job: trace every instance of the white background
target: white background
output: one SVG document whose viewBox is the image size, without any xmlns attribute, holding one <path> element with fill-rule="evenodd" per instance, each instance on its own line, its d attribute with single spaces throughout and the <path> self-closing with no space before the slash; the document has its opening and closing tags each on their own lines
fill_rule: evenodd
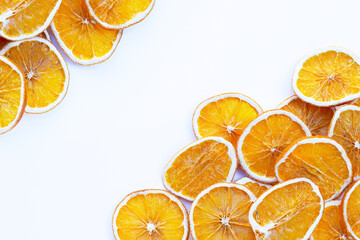
<svg viewBox="0 0 360 240">
<path fill-rule="evenodd" d="M 195 140 L 192 130 L 191 122 L 193 111 L 201 101 L 216 94 L 231 91 L 244 93 L 253 98 L 266 110 L 276 107 L 282 100 L 291 95 L 291 76 L 298 60 L 307 53 L 317 48 L 331 45 L 342 46 L 360 54 L 360 4 L 358 0 L 347 1 L 343 0 L 261 0 L 157 0 L 154 10 L 145 21 L 125 31 L 117 50 L 111 59 L 99 66 L 83 67 L 72 63 L 68 60 L 71 76 L 69 92 L 62 104 L 52 111 L 42 115 L 25 115 L 19 125 L 11 132 L 1 136 L 0 183 L 0 240 L 113 240 L 111 225 L 112 213 L 119 201 L 131 191 L 148 188 L 162 188 L 161 173 L 166 162 L 182 147 Z"/>
</svg>

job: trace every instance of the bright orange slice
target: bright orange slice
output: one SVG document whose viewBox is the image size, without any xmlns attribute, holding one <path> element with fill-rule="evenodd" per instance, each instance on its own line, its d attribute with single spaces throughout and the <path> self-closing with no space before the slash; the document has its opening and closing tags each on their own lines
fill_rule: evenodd
<svg viewBox="0 0 360 240">
<path fill-rule="evenodd" d="M 26 85 L 23 74 L 17 66 L 7 58 L 0 56 L 0 134 L 7 132 L 14 128 L 20 120 L 23 115 L 25 109 L 26 103 Z"/>
<path fill-rule="evenodd" d="M 56 12 L 60 5 L 61 1 L 62 0 L 0 0 L 0 35 L 5 38 L 13 41 L 17 40 L 21 40 L 33 37 L 40 34 L 42 32 L 49 26 Z"/>
<path fill-rule="evenodd" d="M 348 231 L 352 236 L 355 240 L 360 240 L 360 180 L 358 180 L 349 188 L 343 198 L 342 202 L 343 218 L 344 218 L 346 227 Z"/>
<path fill-rule="evenodd" d="M 194 142 L 177 153 L 166 166 L 163 173 L 163 181 L 166 188 L 173 193 L 187 200 L 192 201 L 200 192 L 214 184 L 227 181 L 227 182 L 231 182 L 234 176 L 237 166 L 237 162 L 235 150 L 231 144 L 222 138 L 214 137 L 207 137 Z"/>
<path fill-rule="evenodd" d="M 315 106 L 303 101 L 295 95 L 282 102 L 277 108 L 288 111 L 292 113 L 301 119 L 309 128 L 313 135 L 321 135 L 326 136 L 328 131 L 329 126 L 332 118 L 334 114 L 333 108 L 323 107 L 319 107 Z"/>
<path fill-rule="evenodd" d="M 194 240 L 206 240 L 213 239 L 226 240 L 254 240 L 255 236 L 249 223 L 248 214 L 250 207 L 256 199 L 254 195 L 245 187 L 234 183 L 220 183 L 214 185 L 200 193 L 196 198 L 193 203 L 190 210 L 190 226 L 192 234 Z"/>
<path fill-rule="evenodd" d="M 258 198 L 249 211 L 249 221 L 256 235 L 256 239 L 261 240 L 307 240 L 319 222 L 323 214 L 324 204 L 321 194 L 317 186 L 312 182 L 305 178 L 299 178 L 278 184 L 268 190 Z"/>
<path fill-rule="evenodd" d="M 334 201 L 326 202 L 323 215 L 319 223 L 313 232 L 311 240 L 354 240 L 348 233 L 346 229 L 345 223 L 343 221 L 342 217 L 342 213 L 340 205 L 341 205 L 341 200 L 336 200 Z"/>
<path fill-rule="evenodd" d="M 117 207 L 113 216 L 113 227 L 114 235 L 117 240 L 184 240 L 188 239 L 189 229 L 187 212 L 181 201 L 171 194 L 163 190 L 144 190 L 129 194 Z"/>
<path fill-rule="evenodd" d="M 45 30 L 45 31 L 39 34 L 38 37 L 41 37 L 50 41 L 51 41 L 50 36 L 47 30 Z M 7 44 L 10 42 L 12 42 L 4 38 L 0 37 L 0 50 Z"/>
<path fill-rule="evenodd" d="M 27 97 L 27 105 L 25 111 L 28 113 L 44 113 L 54 108 L 62 101 L 66 94 L 69 83 L 69 74 L 66 62 L 58 51 L 55 46 L 43 38 L 36 37 L 31 39 L 8 43 L 0 52 L 0 53 L 15 62 L 24 73 L 26 78 L 28 94 Z"/>
<path fill-rule="evenodd" d="M 83 0 L 62 0 L 62 3 L 52 22 L 51 27 L 55 37 L 61 47 L 71 60 L 82 65 L 91 65 L 103 62 L 111 56 L 116 48 L 122 36 L 122 30 L 110 30 L 103 27 L 91 16 L 85 3 Z"/>
<path fill-rule="evenodd" d="M 247 174 L 260 182 L 271 183 L 277 182 L 275 174 L 275 165 L 277 159 L 283 150 L 295 140 L 306 136 L 310 136 L 311 132 L 303 122 L 296 116 L 289 112 L 281 110 L 273 110 L 264 113 L 250 123 L 241 136 L 238 142 L 237 151 L 240 162 L 241 165 Z"/>
<path fill-rule="evenodd" d="M 85 0 L 86 3 L 90 11 L 90 14 L 102 25 L 107 28 L 112 29 L 122 29 L 128 27 L 141 21 L 150 13 L 154 5 L 155 0 Z"/>
<path fill-rule="evenodd" d="M 193 127 L 195 135 L 199 139 L 203 137 L 214 136 L 222 137 L 236 146 L 238 139 L 248 124 L 262 113 L 262 109 L 255 101 L 244 95 L 237 93 L 225 93 L 227 94 L 218 95 L 206 100 L 199 105 L 195 111 L 193 118 Z"/>
<path fill-rule="evenodd" d="M 296 94 L 303 100 L 317 106 L 333 106 L 348 102 L 360 97 L 360 61 L 354 54 L 347 50 L 339 48 L 329 48 L 316 51 L 306 56 L 298 65 L 293 76 L 293 87 Z"/>
<path fill-rule="evenodd" d="M 265 184 L 256 181 L 252 179 L 247 177 L 242 177 L 244 178 L 240 178 L 236 183 L 244 186 L 248 189 L 258 198 L 262 194 L 269 188 L 273 186 Z"/>
<path fill-rule="evenodd" d="M 359 180 L 360 176 L 360 107 L 349 105 L 338 108 L 335 114 L 329 129 L 329 133 L 328 135 L 338 141 L 345 149 L 352 163 L 354 171 L 354 178 Z"/>
</svg>

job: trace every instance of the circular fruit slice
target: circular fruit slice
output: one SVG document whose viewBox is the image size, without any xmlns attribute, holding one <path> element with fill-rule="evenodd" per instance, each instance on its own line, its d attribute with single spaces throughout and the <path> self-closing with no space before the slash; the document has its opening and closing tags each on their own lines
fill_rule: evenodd
<svg viewBox="0 0 360 240">
<path fill-rule="evenodd" d="M 245 172 L 253 178 L 261 182 L 270 183 L 278 182 L 275 175 L 275 168 L 276 160 L 284 149 L 291 144 L 294 140 L 311 135 L 310 131 L 304 123 L 296 116 L 289 112 L 281 110 L 272 110 L 262 114 L 248 125 L 241 136 L 238 143 L 237 150 L 240 163 Z"/>
<path fill-rule="evenodd" d="M 343 198 L 342 203 L 343 216 L 347 230 L 356 240 L 360 240 L 360 186 L 360 180 L 358 180 L 348 189 Z"/>
<path fill-rule="evenodd" d="M 84 65 L 91 65 L 103 62 L 111 56 L 116 48 L 122 36 L 122 30 L 110 30 L 103 27 L 91 16 L 85 3 L 83 0 L 62 0 L 62 3 L 52 22 L 51 27 L 52 31 L 60 46 L 72 61 Z"/>
<path fill-rule="evenodd" d="M 257 199 L 250 209 L 249 214 L 249 221 L 256 235 L 256 239 L 269 240 L 277 240 L 281 239 L 292 240 L 307 240 L 319 222 L 323 213 L 324 203 L 322 196 L 317 186 L 312 182 L 305 178 L 299 178 L 278 184 L 268 190 Z"/>
<path fill-rule="evenodd" d="M 355 99 L 360 97 L 360 61 L 354 54 L 347 50 L 340 48 L 329 48 L 327 49 L 322 49 L 311 53 L 301 60 L 296 69 L 293 76 L 293 87 L 296 94 L 303 100 L 317 106 L 335 106 Z"/>
<path fill-rule="evenodd" d="M 103 26 L 110 29 L 122 29 L 128 27 L 141 21 L 150 13 L 154 5 L 155 0 L 85 0 L 88 7 L 91 15 Z"/>
<path fill-rule="evenodd" d="M 51 41 L 50 36 L 47 30 L 44 31 L 37 36 L 48 40 Z M 0 37 L 0 50 L 7 44 L 10 42 L 11 42 L 11 41 L 4 38 Z"/>
<path fill-rule="evenodd" d="M 354 171 L 354 178 L 359 180 L 360 176 L 360 122 L 360 108 L 352 105 L 348 105 L 339 108 L 335 113 L 334 117 L 330 126 L 328 135 L 338 141 L 345 149 L 352 163 Z"/>
<path fill-rule="evenodd" d="M 236 183 L 244 186 L 252 192 L 257 198 L 262 194 L 269 188 L 273 186 L 269 185 L 261 183 L 260 183 L 254 180 L 247 177 L 242 177 L 244 178 L 239 179 Z"/>
<path fill-rule="evenodd" d="M 177 153 L 166 166 L 163 173 L 163 181 L 166 188 L 173 193 L 187 200 L 192 201 L 200 192 L 216 183 L 225 182 L 231 182 L 235 174 L 237 163 L 235 150 L 231 144 L 222 138 L 216 137 L 207 137 L 192 143 Z"/>
<path fill-rule="evenodd" d="M 188 239 L 189 231 L 187 211 L 181 201 L 171 194 L 163 190 L 141 190 L 143 191 L 134 192 L 128 195 L 117 207 L 113 216 L 113 229 L 114 235 L 117 240 L 166 240 L 170 239 L 175 240 L 184 240 Z"/>
<path fill-rule="evenodd" d="M 280 182 L 302 177 L 307 178 L 314 182 L 319 188 L 325 200 L 331 200 L 337 198 L 350 183 L 352 180 L 352 165 L 343 147 L 334 140 L 327 137 L 306 137 L 292 143 L 280 156 L 275 168 L 277 178 Z"/>
<path fill-rule="evenodd" d="M 247 96 L 237 93 L 225 93 L 227 94 L 218 95 L 206 100 L 199 105 L 195 111 L 193 118 L 193 127 L 195 135 L 199 139 L 203 137 L 213 136 L 222 137 L 236 146 L 238 140 L 240 136 L 249 123 L 261 114 L 262 110 L 258 104 Z"/>
<path fill-rule="evenodd" d="M 301 119 L 309 128 L 313 135 L 321 135 L 326 136 L 328 131 L 329 126 L 332 118 L 334 114 L 333 108 L 323 107 L 318 107 L 310 104 L 301 100 L 298 96 L 294 95 L 283 102 L 277 108 L 288 111 L 292 113 Z"/>
<path fill-rule="evenodd" d="M 190 226 L 192 234 L 194 240 L 222 239 L 231 240 L 252 240 L 256 238 L 249 223 L 248 214 L 250 207 L 256 199 L 252 192 L 243 186 L 232 183 L 220 183 L 212 186 L 202 192 L 197 196 L 192 205 L 190 211 Z"/>
<path fill-rule="evenodd" d="M 354 240 L 347 232 L 345 224 L 342 218 L 342 213 L 340 205 L 341 205 L 341 200 L 336 200 L 334 201 L 326 202 L 322 218 L 312 234 L 311 240 Z"/>
<path fill-rule="evenodd" d="M 352 102 L 352 105 L 359 106 L 360 108 L 360 98 L 355 100 Z"/>
<path fill-rule="evenodd" d="M 0 52 L 0 53 L 15 62 L 24 73 L 27 81 L 27 105 L 25 111 L 28 113 L 44 113 L 54 108 L 62 101 L 66 94 L 69 83 L 69 74 L 66 62 L 58 51 L 55 46 L 48 41 L 38 37 L 36 37 L 31 39 L 8 43 Z"/>
<path fill-rule="evenodd" d="M 61 3 L 61 0 L 15 0 L 10 1 L 0 1 L 0 35 L 5 38 L 13 41 L 17 40 L 21 40 L 33 37 L 39 34 L 45 30 L 50 24 L 53 18 Z"/>
<path fill-rule="evenodd" d="M 26 86 L 23 74 L 18 67 L 14 64 L 8 59 L 0 55 L 0 134 L 6 133 L 15 127 L 20 120 L 23 115 L 25 109 L 26 103 Z"/>
</svg>

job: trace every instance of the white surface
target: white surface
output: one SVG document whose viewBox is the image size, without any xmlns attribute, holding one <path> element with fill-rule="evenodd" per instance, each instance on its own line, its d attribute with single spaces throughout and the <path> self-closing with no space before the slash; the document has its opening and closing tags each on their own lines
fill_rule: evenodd
<svg viewBox="0 0 360 240">
<path fill-rule="evenodd" d="M 162 188 L 161 173 L 165 165 L 178 150 L 195 140 L 191 125 L 193 111 L 200 102 L 213 95 L 228 91 L 238 91 L 254 99 L 266 110 L 273 108 L 293 93 L 291 89 L 291 77 L 297 63 L 304 55 L 315 49 L 332 45 L 345 47 L 360 55 L 360 34 L 358 30 L 360 1 L 314 0 L 291 1 L 287 0 L 228 0 L 224 2 L 212 0 L 157 0 L 153 11 L 145 21 L 124 31 L 124 35 L 111 59 L 97 66 L 85 67 L 69 63 L 71 77 L 69 91 L 63 102 L 55 109 L 43 115 L 26 115 L 14 130 L 1 137 L 0 184 L 1 195 L 0 206 L 0 239 L 13 240 L 83 240 L 112 240 L 111 218 L 116 205 L 131 191 L 147 188 Z"/>
</svg>

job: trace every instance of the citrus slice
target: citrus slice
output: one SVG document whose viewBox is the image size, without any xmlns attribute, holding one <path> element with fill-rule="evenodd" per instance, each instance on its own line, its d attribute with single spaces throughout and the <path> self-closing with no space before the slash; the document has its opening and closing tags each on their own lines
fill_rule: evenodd
<svg viewBox="0 0 360 240">
<path fill-rule="evenodd" d="M 45 31 L 39 34 L 38 37 L 41 37 L 50 41 L 51 41 L 49 33 L 48 33 L 46 29 Z M 0 50 L 7 44 L 10 42 L 11 42 L 11 41 L 4 38 L 0 37 Z"/>
<path fill-rule="evenodd" d="M 236 146 L 238 140 L 240 136 L 249 123 L 257 117 L 263 111 L 258 104 L 247 96 L 237 93 L 227 93 L 225 94 L 215 96 L 206 100 L 199 105 L 195 111 L 193 118 L 193 127 L 195 135 L 199 139 L 203 137 L 213 136 L 222 137 Z"/>
<path fill-rule="evenodd" d="M 60 46 L 72 61 L 84 65 L 91 65 L 103 62 L 111 56 L 116 48 L 122 36 L 122 30 L 110 30 L 103 27 L 91 16 L 84 1 L 82 0 L 62 0 L 62 3 L 50 26 L 55 37 Z"/>
<path fill-rule="evenodd" d="M 171 194 L 163 190 L 144 190 L 130 193 L 117 207 L 113 216 L 113 229 L 114 235 L 117 240 L 166 240 L 170 239 L 175 240 L 184 240 L 188 239 L 189 229 L 187 212 L 181 201 Z"/>
<path fill-rule="evenodd" d="M 257 198 L 262 194 L 269 188 L 273 186 L 265 184 L 256 181 L 252 179 L 247 177 L 242 177 L 244 178 L 240 178 L 236 183 L 244 186 L 252 192 Z"/>
<path fill-rule="evenodd" d="M 284 149 L 291 144 L 294 140 L 311 135 L 310 131 L 304 123 L 296 116 L 289 112 L 281 110 L 272 110 L 262 114 L 248 125 L 241 136 L 238 142 L 237 151 L 241 166 L 250 177 L 261 182 L 270 183 L 278 182 L 275 175 L 275 168 L 276 160 Z"/>
<path fill-rule="evenodd" d="M 305 178 L 299 178 L 278 184 L 268 190 L 257 199 L 250 209 L 249 214 L 249 221 L 256 235 L 256 239 L 267 240 L 278 240 L 282 239 L 291 240 L 307 240 L 319 222 L 323 214 L 324 204 L 321 194 L 317 186 L 312 182 Z"/>
<path fill-rule="evenodd" d="M 342 204 L 343 216 L 347 230 L 356 240 L 360 240 L 360 180 L 358 180 L 348 189 L 343 198 Z"/>
<path fill-rule="evenodd" d="M 311 240 L 354 240 L 348 233 L 346 229 L 345 223 L 343 221 L 342 217 L 341 204 L 341 200 L 336 200 L 325 203 L 323 215 L 319 223 L 312 234 Z"/>
<path fill-rule="evenodd" d="M 62 101 L 66 94 L 69 82 L 69 74 L 66 62 L 58 51 L 55 46 L 43 38 L 35 37 L 35 38 L 9 43 L 0 51 L 1 54 L 11 59 L 24 72 L 27 84 L 27 105 L 25 111 L 28 113 L 44 113 L 54 108 Z"/>
<path fill-rule="evenodd" d="M 12 1 L 4 0 L 0 0 L 0 35 L 5 38 L 13 41 L 17 40 L 21 40 L 33 37 L 39 34 L 45 30 L 50 24 L 53 18 L 61 3 L 61 0 L 10 0 Z"/>
<path fill-rule="evenodd" d="M 26 85 L 23 74 L 18 67 L 14 64 L 8 59 L 0 55 L 0 121 L 0 134 L 6 133 L 15 127 L 20 120 L 23 115 L 25 109 L 26 103 Z"/>
<path fill-rule="evenodd" d="M 309 128 L 313 135 L 321 135 L 326 136 L 328 131 L 329 126 L 332 118 L 334 114 L 333 108 L 323 107 L 318 107 L 310 104 L 301 100 L 298 96 L 294 95 L 283 102 L 277 108 L 288 111 L 292 113 L 301 119 Z"/>
<path fill-rule="evenodd" d="M 250 207 L 256 199 L 252 192 L 243 186 L 232 183 L 220 183 L 212 186 L 202 192 L 197 196 L 192 205 L 190 211 L 190 226 L 192 234 L 194 240 L 207 240 L 211 239 L 236 240 L 254 240 L 255 236 L 249 223 L 248 214 Z"/>
<path fill-rule="evenodd" d="M 166 166 L 163 173 L 163 181 L 166 188 L 174 194 L 190 201 L 192 201 L 200 192 L 214 184 L 221 182 L 231 182 L 234 176 L 237 166 L 237 162 L 235 150 L 231 144 L 222 138 L 216 137 L 208 137 L 198 140 L 184 148 L 175 155 Z"/>
<path fill-rule="evenodd" d="M 155 0 L 85 0 L 88 7 L 91 15 L 102 25 L 107 28 L 112 29 L 122 29 L 128 27 L 137 23 L 143 20 L 151 11 L 154 5 Z"/>
<path fill-rule="evenodd" d="M 345 149 L 352 163 L 354 171 L 354 178 L 359 180 L 360 176 L 360 122 L 360 108 L 352 105 L 348 105 L 339 108 L 335 113 L 334 117 L 330 126 L 328 135 L 338 141 Z"/>
<path fill-rule="evenodd" d="M 347 50 L 333 47 L 326 49 L 322 49 L 311 53 L 301 60 L 296 69 L 293 76 L 293 87 L 296 94 L 303 100 L 317 106 L 333 106 L 348 102 L 360 97 L 360 61 L 354 54 Z"/>
<path fill-rule="evenodd" d="M 359 106 L 360 108 L 360 98 L 355 100 L 352 102 L 352 105 Z"/>
</svg>

